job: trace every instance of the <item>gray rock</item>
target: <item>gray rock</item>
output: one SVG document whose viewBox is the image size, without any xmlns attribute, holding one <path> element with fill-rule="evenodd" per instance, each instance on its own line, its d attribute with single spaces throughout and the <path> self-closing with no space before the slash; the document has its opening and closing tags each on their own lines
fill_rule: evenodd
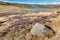
<svg viewBox="0 0 60 40">
<path fill-rule="evenodd" d="M 38 22 L 33 26 L 33 28 L 31 30 L 31 34 L 35 36 L 37 36 L 35 35 L 39 36 L 46 37 L 44 36 L 50 37 L 55 33 L 52 28 L 51 28 L 48 26 L 42 24 Z"/>
</svg>

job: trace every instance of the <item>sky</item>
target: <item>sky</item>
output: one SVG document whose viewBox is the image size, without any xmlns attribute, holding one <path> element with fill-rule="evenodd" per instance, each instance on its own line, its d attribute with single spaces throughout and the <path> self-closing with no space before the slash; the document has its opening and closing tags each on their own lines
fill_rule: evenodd
<svg viewBox="0 0 60 40">
<path fill-rule="evenodd" d="M 32 4 L 60 4 L 60 0 L 0 0 L 1 1 L 8 2 L 17 3 L 21 3 Z"/>
</svg>

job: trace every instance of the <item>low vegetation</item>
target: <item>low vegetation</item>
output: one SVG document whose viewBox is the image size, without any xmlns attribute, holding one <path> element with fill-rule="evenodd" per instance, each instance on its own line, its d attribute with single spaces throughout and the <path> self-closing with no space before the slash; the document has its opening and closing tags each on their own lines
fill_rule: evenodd
<svg viewBox="0 0 60 40">
<path fill-rule="evenodd" d="M 55 12 L 57 13 L 55 13 L 53 9 L 53 11 L 49 10 L 45 11 L 46 10 L 42 11 L 31 11 L 20 9 L 21 6 L 21 8 L 25 8 L 29 7 L 27 8 L 32 7 L 44 7 L 53 8 L 57 7 L 55 6 L 51 7 L 51 5 L 48 6 L 44 5 L 38 5 L 36 6 L 36 4 L 31 4 L 33 5 L 29 4 L 23 4 L 9 3 L 1 2 L 0 5 L 0 40 L 42 40 L 42 37 L 37 36 L 33 36 L 31 33 L 31 30 L 36 22 L 40 22 L 44 24 L 45 25 L 47 25 L 53 29 L 54 29 L 54 30 L 56 33 L 56 35 L 48 39 L 51 40 L 60 40 L 60 13 Z M 47 37 L 46 40 L 48 40 Z M 56 10 L 57 9 L 55 9 L 55 10 Z M 60 11 L 59 10 L 59 12 L 60 12 Z M 48 35 L 49 35 L 49 34 L 48 33 Z"/>
</svg>

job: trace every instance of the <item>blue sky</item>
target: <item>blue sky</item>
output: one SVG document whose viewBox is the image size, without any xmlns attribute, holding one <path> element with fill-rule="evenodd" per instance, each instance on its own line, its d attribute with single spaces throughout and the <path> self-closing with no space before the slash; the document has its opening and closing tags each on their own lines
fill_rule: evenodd
<svg viewBox="0 0 60 40">
<path fill-rule="evenodd" d="M 31 4 L 29 3 L 34 4 L 60 4 L 60 0 L 0 0 L 1 1 L 9 2 L 13 2 L 16 3 L 14 2 L 19 3 L 27 3 Z"/>
</svg>

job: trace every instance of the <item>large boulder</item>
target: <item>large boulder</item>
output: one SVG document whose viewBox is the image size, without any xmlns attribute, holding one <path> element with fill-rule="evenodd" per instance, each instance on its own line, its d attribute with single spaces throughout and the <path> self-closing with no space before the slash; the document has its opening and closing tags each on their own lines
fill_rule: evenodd
<svg viewBox="0 0 60 40">
<path fill-rule="evenodd" d="M 46 25 L 40 24 L 42 23 L 37 22 L 33 27 L 31 30 L 31 34 L 35 36 L 47 37 L 45 36 L 49 37 L 48 38 L 54 35 L 55 33 L 53 29 Z"/>
</svg>

